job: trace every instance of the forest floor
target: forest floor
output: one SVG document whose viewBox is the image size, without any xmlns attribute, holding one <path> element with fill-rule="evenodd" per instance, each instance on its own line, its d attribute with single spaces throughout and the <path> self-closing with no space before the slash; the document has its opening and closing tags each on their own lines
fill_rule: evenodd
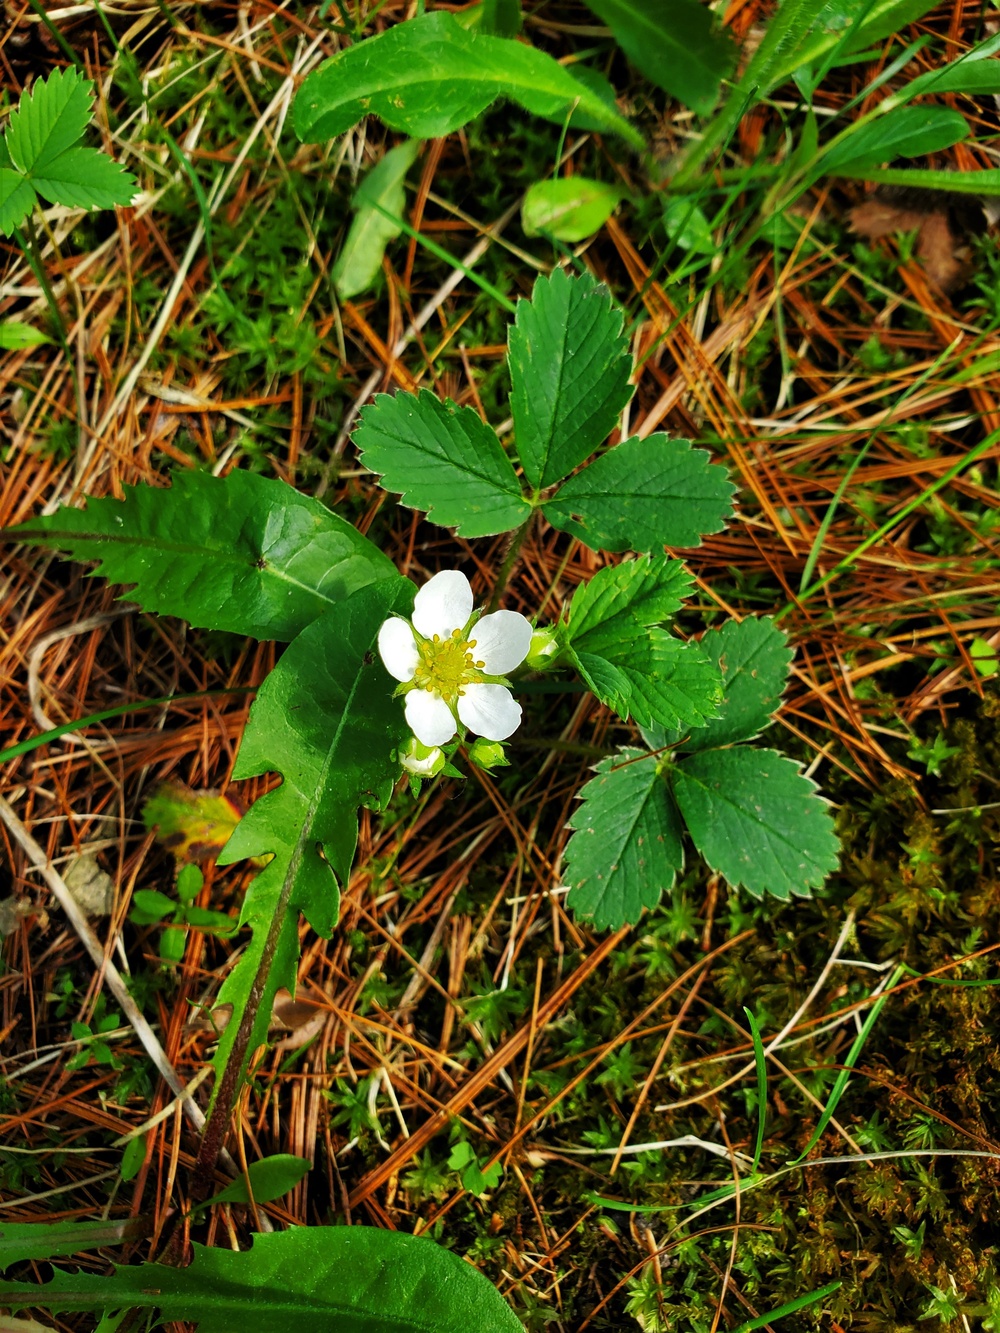
<svg viewBox="0 0 1000 1333">
<path fill-rule="evenodd" d="M 364 816 L 356 867 L 331 940 L 303 928 L 298 1005 L 284 1006 L 239 1107 L 229 1149 L 240 1163 L 283 1151 L 315 1163 L 288 1197 L 257 1209 L 274 1227 L 352 1220 L 426 1232 L 483 1268 L 529 1329 L 723 1330 L 839 1280 L 826 1302 L 781 1321 L 782 1331 L 1000 1328 L 1000 1010 L 990 980 L 1000 939 L 999 443 L 936 483 L 1000 425 L 1000 257 L 981 208 L 925 198 L 876 241 L 852 232 L 850 212 L 871 196 L 859 181 L 821 181 L 771 240 L 737 245 L 760 158 L 781 152 L 795 99 L 774 98 L 743 120 L 726 153 L 743 193 L 702 266 L 668 240 L 656 175 L 612 139 L 570 133 L 571 170 L 622 184 L 629 198 L 574 259 L 607 283 L 625 311 L 637 362 L 631 431 L 665 430 L 708 446 L 739 484 L 737 517 L 685 557 L 698 581 L 682 627 L 693 634 L 729 615 L 781 611 L 796 652 L 791 684 L 771 737 L 805 766 L 836 809 L 842 867 L 811 900 L 755 903 L 691 863 L 676 891 L 634 929 L 593 933 L 565 913 L 559 890 L 566 821 L 588 766 L 632 734 L 591 698 L 535 696 L 511 768 L 401 795 L 387 818 Z M 112 8 L 11 6 L 0 55 L 11 100 L 30 77 L 75 58 L 99 84 L 106 146 L 142 180 L 138 205 L 91 217 L 54 209 L 41 239 L 69 338 L 5 353 L 0 380 L 0 525 L 19 523 L 51 503 L 167 479 L 174 469 L 250 467 L 326 498 L 417 578 L 460 565 L 487 591 L 504 539 L 463 542 L 395 504 L 357 464 L 345 433 L 371 391 L 421 386 L 507 419 L 506 309 L 560 256 L 521 231 L 517 209 L 526 188 L 554 171 L 558 131 L 504 103 L 424 151 L 411 176 L 410 236 L 391 244 L 374 293 L 337 303 L 330 282 L 358 172 L 394 141 L 374 119 L 327 147 L 300 145 L 289 127 L 289 100 L 303 72 L 334 47 L 331 20 L 312 5 L 120 3 Z M 65 879 L 91 883 L 92 927 L 185 1083 L 203 1071 L 215 1035 L 206 1015 L 242 941 L 189 929 L 179 962 L 161 960 L 162 927 L 128 919 L 135 891 L 174 893 L 177 863 L 143 823 L 143 805 L 165 781 L 253 802 L 266 780 L 228 785 L 250 698 L 279 650 L 136 612 L 78 566 L 10 544 L 0 572 L 0 722 L 3 747 L 122 702 L 175 696 L 6 762 L 1 795 Z M 141 1217 L 145 1233 L 112 1256 L 152 1258 L 182 1207 L 197 1144 L 164 1086 L 37 869 L 6 828 L 1 874 L 0 1221 Z M 504 604 L 555 611 L 603 559 L 552 529 L 526 543 Z M 690 116 L 637 77 L 604 41 L 613 82 L 662 161 L 687 134 Z M 725 1148 L 754 1153 L 758 1084 L 745 1005 L 769 1042 L 764 1184 L 715 1206 L 697 1201 L 733 1176 Z M 951 59 L 979 37 L 980 6 L 949 0 L 914 27 L 920 69 Z M 600 43 L 589 10 L 555 0 L 526 19 L 530 38 L 559 56 Z M 6 242 L 0 315 L 49 327 L 46 300 L 22 252 Z M 199 904 L 236 918 L 252 869 L 216 866 L 207 855 Z M 986 167 L 998 116 L 991 101 L 969 111 L 979 141 L 937 154 L 937 166 Z M 240 1244 L 262 1219 L 218 1207 L 195 1235 L 210 1244 Z M 845 106 L 881 68 L 876 54 L 830 75 L 820 98 Z M 463 1188 L 456 1142 L 504 1170 L 479 1196 Z M 792 1169 L 847 1064 L 856 1069 L 819 1144 Z M 145 1155 L 126 1181 L 116 1138 L 143 1125 Z M 736 0 L 728 21 L 742 41 L 770 7 Z M 816 555 L 835 576 L 799 599 Z M 405 17 L 390 0 L 377 25 Z"/>
</svg>

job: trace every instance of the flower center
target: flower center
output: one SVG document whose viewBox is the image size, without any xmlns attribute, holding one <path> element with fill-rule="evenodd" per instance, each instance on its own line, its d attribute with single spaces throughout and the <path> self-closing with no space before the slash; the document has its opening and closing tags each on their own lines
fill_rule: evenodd
<svg viewBox="0 0 1000 1333">
<path fill-rule="evenodd" d="M 462 686 L 480 678 L 480 669 L 484 664 L 475 662 L 471 645 L 463 636 L 462 630 L 456 628 L 451 636 L 443 640 L 437 635 L 419 642 L 418 651 L 420 660 L 413 677 L 415 686 L 439 694 L 447 703 L 454 703 L 462 692 Z"/>
</svg>

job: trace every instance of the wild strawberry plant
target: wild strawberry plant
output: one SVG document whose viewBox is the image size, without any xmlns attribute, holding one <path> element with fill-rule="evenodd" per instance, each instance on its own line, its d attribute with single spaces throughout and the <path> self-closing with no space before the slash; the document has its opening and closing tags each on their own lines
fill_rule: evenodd
<svg viewBox="0 0 1000 1333">
<path fill-rule="evenodd" d="M 250 807 L 219 859 L 270 858 L 248 890 L 241 920 L 253 936 L 218 998 L 245 1020 L 230 1022 L 220 1039 L 217 1064 L 233 1078 L 265 1036 L 271 999 L 279 986 L 294 990 L 300 913 L 324 936 L 334 929 L 356 847 L 358 806 L 384 811 L 404 770 L 414 782 L 457 770 L 463 745 L 466 762 L 495 766 L 521 721 L 517 681 L 530 672 L 571 672 L 624 722 L 637 723 L 644 743 L 604 759 L 582 792 L 565 858 L 570 908 L 602 929 L 636 921 L 670 887 L 685 858 L 685 830 L 713 870 L 757 896 L 808 895 L 836 865 L 837 844 L 826 807 L 797 765 L 777 752 L 746 745 L 770 722 L 783 690 L 790 658 L 783 633 L 767 620 L 734 621 L 687 642 L 670 628 L 693 583 L 682 561 L 663 554 L 665 547 L 690 547 L 725 524 L 733 490 L 725 469 L 689 442 L 658 433 L 604 447 L 631 395 L 631 361 L 619 311 L 594 279 L 557 270 L 519 304 L 508 342 L 515 443 L 510 450 L 472 408 L 441 401 L 431 393 L 382 395 L 364 410 L 354 437 L 361 459 L 405 503 L 468 538 L 513 532 L 498 594 L 530 524 L 545 521 L 600 551 L 639 553 L 601 570 L 575 593 L 564 616 L 545 627 L 507 609 L 477 610 L 464 572 L 443 570 L 418 590 L 373 543 L 326 506 L 281 482 L 236 469 L 223 479 L 194 471 L 177 475 L 168 490 L 139 487 L 26 523 L 11 534 L 92 561 L 146 610 L 181 616 L 198 626 L 291 642 L 253 703 L 234 773 L 236 780 L 277 772 L 283 781 Z"/>
<path fill-rule="evenodd" d="M 757 896 L 809 894 L 836 865 L 837 844 L 828 810 L 796 763 L 775 751 L 746 744 L 771 723 L 792 657 L 783 634 L 770 620 L 732 621 L 694 641 L 674 634 L 670 624 L 690 592 L 692 576 L 665 548 L 691 546 L 726 524 L 733 490 L 725 469 L 689 442 L 658 433 L 605 446 L 631 396 L 631 361 L 620 314 L 595 280 L 555 270 L 518 306 L 507 349 L 515 441 L 510 450 L 476 412 L 428 393 L 381 395 L 364 411 L 354 438 L 362 460 L 401 501 L 467 538 L 512 533 L 488 609 L 477 608 L 465 572 L 444 569 L 417 589 L 376 546 L 330 508 L 278 481 L 237 469 L 222 478 L 199 472 L 177 473 L 169 490 L 144 486 L 24 523 L 10 535 L 90 561 L 147 611 L 183 617 L 195 625 L 289 643 L 252 705 L 233 775 L 236 780 L 277 773 L 282 781 L 249 808 L 218 858 L 223 865 L 252 857 L 264 866 L 249 885 L 240 921 L 251 937 L 217 999 L 234 1011 L 218 1042 L 213 1106 L 198 1160 L 208 1178 L 250 1055 L 264 1041 L 276 991 L 295 988 L 300 914 L 323 936 L 332 934 L 356 849 L 359 807 L 383 811 L 404 773 L 412 784 L 461 776 L 460 764 L 501 765 L 523 717 L 517 689 L 525 674 L 570 673 L 622 720 L 638 725 L 641 741 L 605 758 L 581 792 L 564 861 L 569 907 L 598 928 L 618 927 L 654 907 L 684 865 L 686 834 L 714 871 Z M 198 1249 L 191 1269 L 123 1268 L 107 1279 L 55 1278 L 44 1290 L 0 1283 L 0 1300 L 63 1309 L 136 1308 L 148 1297 L 164 1317 L 198 1318 L 202 1329 L 227 1326 L 249 1300 L 267 1303 L 274 1327 L 289 1327 L 307 1311 L 317 1327 L 392 1327 L 389 1306 L 418 1321 L 425 1284 L 453 1280 L 438 1267 L 458 1262 L 430 1243 L 371 1229 L 318 1228 L 258 1238 L 245 1255 Z M 530 525 L 545 521 L 599 551 L 634 554 L 595 573 L 553 625 L 496 606 Z M 458 1327 L 474 1309 L 478 1327 L 501 1333 L 510 1312 L 486 1280 L 462 1264 L 464 1282 L 446 1311 Z M 329 1308 L 289 1277 L 289 1247 L 310 1248 L 310 1263 L 339 1273 Z M 189 905 L 146 896 L 135 903 L 141 917 L 203 927 Z M 362 1279 L 390 1266 L 406 1288 L 387 1306 L 382 1286 Z M 232 1300 L 217 1297 L 229 1280 Z"/>
</svg>

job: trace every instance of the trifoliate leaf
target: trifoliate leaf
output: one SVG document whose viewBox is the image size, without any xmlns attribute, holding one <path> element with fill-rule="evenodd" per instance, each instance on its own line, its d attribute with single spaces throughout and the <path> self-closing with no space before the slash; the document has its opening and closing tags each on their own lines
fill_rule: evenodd
<svg viewBox="0 0 1000 1333">
<path fill-rule="evenodd" d="M 576 243 L 592 235 L 600 229 L 627 193 L 621 186 L 578 176 L 537 182 L 528 187 L 522 206 L 522 228 L 527 236 L 549 235 L 555 239 Z"/>
<path fill-rule="evenodd" d="M 700 645 L 712 661 L 718 665 L 722 674 L 723 704 L 719 716 L 691 734 L 683 748 L 689 751 L 700 751 L 751 739 L 767 727 L 779 705 L 793 654 L 788 647 L 786 635 L 769 618 L 748 618 L 740 622 L 729 620 L 719 629 L 705 632 Z"/>
<path fill-rule="evenodd" d="M 442 401 L 426 389 L 418 394 L 379 395 L 361 414 L 361 424 L 353 436 L 364 464 L 380 475 L 384 488 L 400 494 L 403 504 L 426 511 L 431 522 L 455 529 L 464 538 L 491 535 L 518 527 L 531 512 L 512 465 L 492 428 L 485 424 L 474 409 Z"/>
<path fill-rule="evenodd" d="M 401 233 L 399 226 L 379 210 L 401 217 L 405 208 L 405 178 L 417 155 L 420 144 L 415 140 L 408 140 L 388 151 L 366 175 L 356 191 L 353 203 L 355 215 L 331 275 L 337 291 L 342 298 L 350 298 L 368 289 L 379 273 L 387 244 Z"/>
<path fill-rule="evenodd" d="M 510 328 L 508 357 L 512 384 L 511 401 L 517 449 L 527 478 L 536 488 L 548 487 L 567 475 L 605 441 L 633 393 L 629 380 L 633 366 L 620 310 L 613 305 L 609 291 L 588 274 L 573 278 L 560 268 L 547 277 L 537 278 L 530 301 L 518 301 L 514 325 Z"/>
<path fill-rule="evenodd" d="M 0 233 L 9 237 L 15 228 L 19 226 L 29 214 L 36 200 L 34 189 L 28 181 L 16 171 L 9 169 L 0 169 Z"/>
<path fill-rule="evenodd" d="M 657 760 L 637 750 L 626 749 L 598 763 L 595 776 L 580 792 L 581 803 L 568 823 L 575 830 L 566 848 L 566 882 L 570 889 L 567 903 L 576 915 L 589 918 L 596 929 L 614 928 L 638 921 L 644 908 L 654 908 L 664 891 L 671 888 L 684 863 L 682 828 L 672 797 L 660 775 Z"/>
<path fill-rule="evenodd" d="M 377 580 L 398 577 L 394 565 L 365 536 L 316 501 L 280 481 L 236 469 L 222 479 L 195 470 L 175 473 L 171 488 L 125 487 L 125 499 L 89 499 L 85 510 L 66 507 L 6 531 L 9 537 L 62 550 L 76 559 L 101 561 L 96 572 L 113 582 L 136 585 L 125 595 L 148 611 L 179 616 L 200 627 L 226 630 L 263 639 L 287 640 L 349 594 Z"/>
<path fill-rule="evenodd" d="M 135 177 L 103 152 L 89 147 L 72 148 L 47 162 L 44 168 L 35 167 L 30 178 L 38 193 L 51 203 L 88 209 L 110 208 L 116 205 L 129 205 L 137 192 L 137 183 Z"/>
<path fill-rule="evenodd" d="M 346 132 L 368 113 L 379 116 L 390 128 L 418 139 L 448 135 L 478 115 L 499 97 L 510 98 L 535 115 L 563 117 L 578 104 L 606 130 L 618 133 L 639 148 L 645 142 L 624 118 L 544 51 L 517 41 L 466 30 L 451 13 L 440 10 L 419 15 L 342 50 L 306 77 L 294 103 L 293 117 L 296 134 L 304 141 L 321 142 Z"/>
<path fill-rule="evenodd" d="M 81 77 L 74 68 L 54 70 L 44 79 L 37 79 L 28 94 L 22 95 L 18 104 L 11 112 L 5 138 L 12 161 L 21 173 L 42 172 L 81 137 L 89 124 L 94 87 L 92 82 Z"/>
<path fill-rule="evenodd" d="M 732 484 L 724 467 L 710 462 L 708 452 L 693 447 L 688 441 L 655 434 L 643 439 L 633 438 L 608 451 L 568 480 L 542 508 L 551 524 L 575 536 L 593 549 L 648 551 L 668 546 L 683 547 L 700 545 L 701 536 L 721 530 L 731 511 Z"/>
<path fill-rule="evenodd" d="M 567 638 L 581 652 L 598 653 L 634 642 L 639 629 L 665 622 L 680 608 L 693 583 L 693 578 L 682 562 L 662 556 L 642 556 L 599 571 L 575 592 L 570 608 Z"/>
<path fill-rule="evenodd" d="M 722 875 L 734 888 L 742 886 L 757 898 L 769 894 L 777 898 L 808 897 L 838 865 L 839 845 L 827 805 L 816 793 L 816 784 L 804 776 L 796 763 L 773 750 L 741 747 L 707 751 L 687 757 L 672 767 L 672 784 L 676 801 L 697 849 L 714 872 Z"/>
<path fill-rule="evenodd" d="M 261 686 L 250 713 L 234 771 L 235 780 L 281 772 L 283 783 L 254 802 L 218 858 L 223 865 L 249 857 L 273 856 L 263 871 L 250 883 L 240 922 L 253 928 L 253 938 L 220 991 L 219 1004 L 230 1003 L 241 1014 L 256 978 L 263 947 L 272 920 L 282 920 L 277 956 L 268 976 L 248 1054 L 265 1039 L 274 993 L 282 985 L 294 993 L 298 947 L 297 916 L 302 911 L 317 933 L 328 936 L 338 920 L 340 884 L 348 879 L 357 839 L 357 807 L 380 808 L 387 802 L 400 768 L 394 753 L 407 731 L 402 708 L 393 695 L 395 685 L 375 652 L 378 630 L 391 613 L 412 608 L 413 585 L 398 576 L 362 589 L 302 631 Z M 238 1024 L 230 1023 L 222 1034 L 215 1063 L 221 1073 L 228 1059 Z"/>
<path fill-rule="evenodd" d="M 193 1262 L 185 1268 L 150 1263 L 116 1266 L 110 1275 L 56 1271 L 48 1282 L 0 1282 L 0 1298 L 5 1308 L 100 1312 L 123 1307 L 159 1312 L 159 1322 L 195 1322 L 200 1333 L 232 1333 L 232 1329 L 266 1329 L 268 1333 L 470 1333 L 522 1333 L 522 1326 L 501 1295 L 477 1269 L 431 1239 L 392 1230 L 353 1225 L 299 1227 L 254 1237 L 251 1249 L 242 1251 L 192 1244 Z"/>
</svg>

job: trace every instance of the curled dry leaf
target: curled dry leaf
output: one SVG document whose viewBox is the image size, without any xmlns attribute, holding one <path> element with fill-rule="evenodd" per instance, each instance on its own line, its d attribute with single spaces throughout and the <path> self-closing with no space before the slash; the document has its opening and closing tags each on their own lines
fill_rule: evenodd
<svg viewBox="0 0 1000 1333">
<path fill-rule="evenodd" d="M 929 277 L 945 292 L 954 290 L 966 280 L 971 257 L 970 247 L 965 243 L 964 227 L 944 202 L 941 195 L 927 194 L 928 208 L 919 207 L 924 195 L 915 200 L 903 199 L 897 200 L 876 196 L 853 208 L 849 214 L 849 224 L 855 233 L 872 240 L 896 233 L 917 231 L 916 251 Z M 936 200 L 937 206 L 931 205 L 930 200 Z"/>
<path fill-rule="evenodd" d="M 71 859 L 63 875 L 64 882 L 78 905 L 87 917 L 99 917 L 109 915 L 113 908 L 114 894 L 114 884 L 110 875 L 102 869 L 93 854 L 85 853 Z"/>
<path fill-rule="evenodd" d="M 328 1015 L 326 1009 L 308 1001 L 293 999 L 287 988 L 279 988 L 275 995 L 269 1028 L 276 1049 L 297 1049 L 303 1046 L 322 1030 Z M 221 1004 L 210 1011 L 210 1024 L 219 1032 L 223 1031 L 231 1020 L 233 1009 L 232 1004 Z"/>
<path fill-rule="evenodd" d="M 245 812 L 244 807 L 234 798 L 214 790 L 195 790 L 176 780 L 167 780 L 159 786 L 143 807 L 143 818 L 147 830 L 155 832 L 157 842 L 171 851 L 179 863 L 198 861 L 217 855 L 226 843 Z"/>
</svg>

